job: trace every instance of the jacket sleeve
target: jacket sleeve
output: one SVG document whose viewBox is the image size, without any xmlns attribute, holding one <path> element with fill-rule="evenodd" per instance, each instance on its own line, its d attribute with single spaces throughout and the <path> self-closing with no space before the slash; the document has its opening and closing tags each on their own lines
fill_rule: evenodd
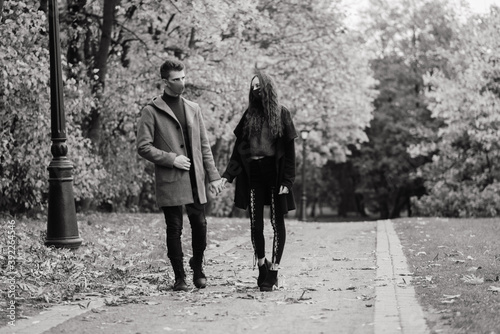
<svg viewBox="0 0 500 334">
<path fill-rule="evenodd" d="M 283 178 L 281 185 L 286 186 L 291 192 L 295 179 L 296 172 L 295 161 L 295 147 L 293 139 L 285 143 L 285 152 L 284 156 L 285 162 Z"/>
<path fill-rule="evenodd" d="M 242 160 L 242 156 L 245 157 L 249 154 L 249 148 L 248 143 L 242 140 L 243 134 L 243 130 L 244 120 L 246 116 L 247 111 L 245 111 L 242 116 L 238 124 L 233 132 L 235 134 L 236 138 L 232 153 L 226 169 L 222 176 L 228 180 L 231 184 L 235 178 L 242 172 L 243 167 Z"/>
<path fill-rule="evenodd" d="M 295 180 L 296 171 L 295 150 L 295 140 L 298 136 L 294 126 L 292 118 L 290 112 L 283 106 L 283 113 L 284 131 L 285 129 L 284 138 L 285 142 L 284 167 L 283 179 L 281 185 L 285 186 L 291 191 Z"/>
<path fill-rule="evenodd" d="M 198 116 L 199 121 L 200 135 L 201 146 L 203 161 L 204 168 L 207 174 L 209 182 L 212 182 L 221 179 L 216 167 L 215 164 L 208 137 L 203 119 L 202 114 L 198 107 L 199 118 Z"/>
<path fill-rule="evenodd" d="M 173 164 L 177 154 L 174 152 L 167 152 L 156 148 L 153 144 L 154 140 L 155 120 L 150 107 L 146 106 L 142 111 L 138 124 L 137 131 L 137 151 L 140 156 L 155 164 L 170 168 L 174 168 Z"/>
<path fill-rule="evenodd" d="M 228 180 L 231 184 L 235 178 L 241 173 L 243 166 L 242 168 L 241 154 L 241 150 L 244 149 L 244 144 L 241 138 L 237 137 L 233 149 L 233 151 L 226 169 L 222 176 Z"/>
</svg>

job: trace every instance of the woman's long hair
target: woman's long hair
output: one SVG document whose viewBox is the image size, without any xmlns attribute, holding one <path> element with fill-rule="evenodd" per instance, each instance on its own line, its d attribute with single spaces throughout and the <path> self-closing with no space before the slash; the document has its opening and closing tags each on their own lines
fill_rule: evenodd
<svg viewBox="0 0 500 334">
<path fill-rule="evenodd" d="M 283 127 L 281 119 L 281 107 L 278 101 L 278 97 L 274 82 L 271 77 L 259 71 L 252 79 L 250 84 L 249 101 L 249 105 L 244 127 L 243 131 L 246 136 L 250 137 L 261 133 L 264 122 L 267 121 L 269 125 L 270 133 L 273 139 L 275 139 L 283 135 Z M 251 84 L 256 76 L 258 77 L 260 85 L 260 98 L 253 97 Z"/>
</svg>

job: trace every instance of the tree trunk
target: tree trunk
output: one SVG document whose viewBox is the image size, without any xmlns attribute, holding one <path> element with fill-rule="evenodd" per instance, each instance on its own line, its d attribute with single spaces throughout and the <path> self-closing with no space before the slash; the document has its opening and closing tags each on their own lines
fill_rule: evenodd
<svg viewBox="0 0 500 334">
<path fill-rule="evenodd" d="M 87 0 L 68 0 L 67 5 L 68 11 L 67 22 L 71 22 L 70 25 L 74 30 L 72 35 L 68 42 L 67 59 L 69 63 L 75 65 L 79 63 L 85 59 L 84 53 L 80 46 L 82 45 L 81 40 L 82 36 L 80 33 L 76 33 L 77 29 L 85 28 L 84 29 L 85 32 L 89 29 L 88 25 L 88 21 L 85 15 L 81 15 L 85 12 L 85 7 L 87 4 Z M 78 76 L 72 76 L 76 79 Z"/>
<path fill-rule="evenodd" d="M 101 102 L 103 95 L 107 70 L 107 62 L 112 40 L 111 37 L 114 25 L 115 17 L 115 8 L 119 1 L 120 0 L 105 0 L 103 10 L 103 22 L 99 47 L 94 59 L 94 67 L 96 79 L 93 82 L 92 93 L 96 100 L 96 107 L 92 108 L 88 124 L 87 137 L 91 140 L 94 145 L 94 149 L 98 150 L 101 138 Z"/>
<path fill-rule="evenodd" d="M 0 21 L 3 17 L 3 6 L 4 0 L 0 0 Z"/>
</svg>

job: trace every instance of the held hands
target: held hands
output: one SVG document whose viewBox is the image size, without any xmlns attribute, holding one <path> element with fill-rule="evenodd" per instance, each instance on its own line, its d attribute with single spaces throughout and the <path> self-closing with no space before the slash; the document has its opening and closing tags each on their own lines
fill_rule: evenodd
<svg viewBox="0 0 500 334">
<path fill-rule="evenodd" d="M 227 179 L 225 178 L 221 178 L 220 180 L 214 181 L 209 184 L 209 188 L 210 192 L 216 196 L 225 188 L 227 181 Z"/>
<path fill-rule="evenodd" d="M 179 155 L 174 159 L 174 163 L 173 164 L 176 168 L 184 170 L 190 170 L 191 164 L 190 159 L 187 157 L 183 155 Z"/>
<path fill-rule="evenodd" d="M 218 180 L 210 182 L 209 186 L 209 190 L 212 194 L 216 196 L 223 190 L 222 181 L 223 180 Z"/>
</svg>

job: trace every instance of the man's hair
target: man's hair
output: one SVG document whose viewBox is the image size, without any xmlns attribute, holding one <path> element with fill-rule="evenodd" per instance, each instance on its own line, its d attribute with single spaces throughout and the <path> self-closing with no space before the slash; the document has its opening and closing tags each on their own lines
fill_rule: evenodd
<svg viewBox="0 0 500 334">
<path fill-rule="evenodd" d="M 180 61 L 176 59 L 168 59 L 161 65 L 160 70 L 161 78 L 164 79 L 168 79 L 171 71 L 181 71 L 185 68 L 184 64 Z"/>
</svg>

